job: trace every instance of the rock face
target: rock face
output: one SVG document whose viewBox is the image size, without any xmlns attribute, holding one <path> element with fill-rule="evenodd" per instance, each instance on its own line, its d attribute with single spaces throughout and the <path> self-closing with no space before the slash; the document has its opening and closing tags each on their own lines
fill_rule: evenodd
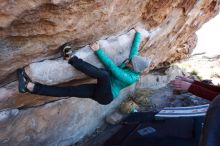
<svg viewBox="0 0 220 146">
<path fill-rule="evenodd" d="M 72 68 L 67 62 L 60 59 L 58 47 L 66 42 L 70 42 L 72 47 L 77 50 L 76 54 L 87 61 L 101 68 L 101 64 L 90 50 L 87 45 L 96 40 L 98 40 L 105 51 L 114 61 L 116 64 L 120 64 L 128 56 L 134 33 L 131 28 L 138 25 L 142 26 L 143 41 L 139 51 L 142 56 L 148 57 L 153 60 L 152 68 L 165 63 L 170 63 L 178 59 L 182 59 L 195 48 L 196 40 L 195 31 L 199 29 L 202 25 L 219 12 L 219 0 L 165 0 L 161 1 L 155 0 L 114 0 L 110 1 L 106 0 L 37 0 L 20 0 L 14 1 L 0 0 L 0 18 L 1 22 L 0 27 L 0 101 L 0 120 L 2 127 L 0 134 L 0 145 L 67 145 L 77 141 L 95 128 L 103 117 L 121 102 L 122 98 L 117 99 L 116 101 L 105 107 L 97 104 L 87 99 L 81 100 L 74 98 L 60 98 L 40 96 L 29 94 L 19 94 L 17 90 L 17 83 L 15 75 L 16 69 L 24 66 L 30 77 L 35 81 L 51 85 L 59 84 L 64 82 L 68 82 L 73 79 L 80 79 L 79 83 L 85 82 L 84 80 L 86 76 Z M 132 91 L 127 88 L 126 94 Z M 120 95 L 125 98 L 125 93 Z"/>
<path fill-rule="evenodd" d="M 0 20 L 1 18 L 0 33 L 1 38 L 0 41 L 1 48 L 0 57 L 0 81 L 7 81 L 18 67 L 22 67 L 29 64 L 46 58 L 50 58 L 58 52 L 57 47 L 62 44 L 68 41 L 72 42 L 74 48 L 80 47 L 99 39 L 109 37 L 115 34 L 122 34 L 138 23 L 143 25 L 149 31 L 150 35 L 142 50 L 142 54 L 146 56 L 149 55 L 153 58 L 156 65 L 169 59 L 171 54 L 176 54 L 176 48 L 186 42 L 189 36 L 191 36 L 196 30 L 200 28 L 202 24 L 212 17 L 218 12 L 219 0 L 204 0 L 198 1 L 194 0 L 178 1 L 167 0 L 161 1 L 153 0 L 147 1 L 143 0 L 127 1 L 120 0 L 106 1 L 98 1 L 77 0 L 73 1 L 67 0 L 41 0 L 37 1 L 31 0 L 21 1 L 12 1 L 2 0 L 0 7 Z"/>
<path fill-rule="evenodd" d="M 5 110 L 0 113 L 0 122 L 1 126 L 0 137 L 0 144 L 9 146 L 16 145 L 26 145 L 53 146 L 55 145 L 64 146 L 72 144 L 76 142 L 84 136 L 89 134 L 95 130 L 103 121 L 104 116 L 112 111 L 126 97 L 129 90 L 133 90 L 134 86 L 122 91 L 121 98 L 119 98 L 109 105 L 105 106 L 99 104 L 91 100 L 85 99 L 81 99 L 71 98 L 59 101 L 42 106 L 21 110 L 15 109 Z"/>
<path fill-rule="evenodd" d="M 75 69 L 63 59 L 56 59 L 54 60 L 47 60 L 40 62 L 33 63 L 29 65 L 25 68 L 27 73 L 33 81 L 42 83 L 43 84 L 52 85 L 61 83 L 69 81 L 75 79 L 80 79 L 85 78 L 85 75 Z M 133 30 L 132 30 L 127 33 L 117 37 L 113 37 L 105 40 L 99 40 L 100 47 L 108 54 L 117 65 L 120 65 L 123 61 L 129 57 L 130 50 L 134 36 L 135 31 Z M 83 59 L 85 61 L 90 63 L 95 66 L 101 68 L 105 68 L 102 64 L 98 59 L 92 50 L 91 50 L 89 46 L 84 46 L 86 47 L 81 48 L 75 52 L 73 54 L 78 57 Z M 147 32 L 143 30 L 142 32 L 143 36 Z"/>
</svg>

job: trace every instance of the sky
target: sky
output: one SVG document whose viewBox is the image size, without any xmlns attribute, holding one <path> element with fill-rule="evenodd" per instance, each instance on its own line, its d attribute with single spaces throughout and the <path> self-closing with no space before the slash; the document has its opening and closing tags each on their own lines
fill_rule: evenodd
<svg viewBox="0 0 220 146">
<path fill-rule="evenodd" d="M 206 56 L 215 56 L 220 55 L 220 14 L 215 17 L 202 26 L 196 33 L 198 37 L 198 42 L 196 47 L 193 52 L 193 54 L 205 52 L 206 54 Z"/>
</svg>

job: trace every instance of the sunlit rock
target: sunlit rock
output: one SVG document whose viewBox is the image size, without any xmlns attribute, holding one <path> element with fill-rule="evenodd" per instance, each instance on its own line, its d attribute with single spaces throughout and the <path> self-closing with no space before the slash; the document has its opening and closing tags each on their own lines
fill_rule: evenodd
<svg viewBox="0 0 220 146">
<path fill-rule="evenodd" d="M 203 24 L 216 15 L 219 11 L 219 0 L 187 0 L 181 1 L 165 0 L 161 1 L 155 0 L 130 0 L 126 1 L 116 0 L 109 1 L 105 0 L 100 1 L 96 0 L 87 1 L 83 0 L 51 0 L 47 1 L 43 0 L 1 0 L 0 5 L 0 82 L 0 107 L 1 111 L 0 116 L 1 129 L 0 134 L 0 145 L 69 145 L 77 141 L 94 130 L 105 115 L 121 102 L 121 96 L 125 98 L 122 94 L 118 100 L 107 106 L 101 106 L 87 99 L 82 100 L 74 97 L 66 99 L 66 97 L 61 98 L 33 95 L 28 93 L 24 94 L 19 94 L 17 88 L 18 84 L 15 74 L 16 69 L 24 67 L 29 75 L 34 81 L 52 85 L 63 83 L 73 80 L 73 83 L 68 83 L 68 85 L 74 85 L 76 79 L 84 79 L 77 83 L 85 83 L 86 76 L 77 71 L 66 62 L 60 58 L 58 47 L 68 41 L 76 51 L 79 56 L 92 64 L 102 67 L 100 63 L 93 53 L 87 46 L 95 41 L 99 41 L 106 53 L 113 59 L 116 64 L 120 64 L 128 55 L 134 33 L 131 29 L 135 26 L 140 26 L 144 29 L 143 33 L 145 37 L 140 48 L 140 54 L 153 60 L 152 68 L 162 66 L 183 58 L 189 54 L 196 44 L 195 33 Z M 158 87 L 168 82 L 174 76 L 168 77 L 162 76 L 158 78 L 146 76 L 147 70 L 141 81 L 141 87 L 147 87 L 151 86 Z M 128 88 L 126 94 L 134 90 Z"/>
</svg>

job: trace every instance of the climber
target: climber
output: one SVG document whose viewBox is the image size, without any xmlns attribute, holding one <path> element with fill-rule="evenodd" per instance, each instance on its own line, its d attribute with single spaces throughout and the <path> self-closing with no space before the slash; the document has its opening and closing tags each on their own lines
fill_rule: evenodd
<svg viewBox="0 0 220 146">
<path fill-rule="evenodd" d="M 17 73 L 19 84 L 19 92 L 23 93 L 28 92 L 35 94 L 50 96 L 61 97 L 67 97 L 65 96 L 84 98 L 91 98 L 99 103 L 104 105 L 108 104 L 119 95 L 120 90 L 138 81 L 140 77 L 140 73 L 145 69 L 150 66 L 151 59 L 138 56 L 138 51 L 141 40 L 140 28 L 135 28 L 136 32 L 130 52 L 129 58 L 126 60 L 119 66 L 116 65 L 99 46 L 98 42 L 92 44 L 90 47 L 95 53 L 99 59 L 104 65 L 106 69 L 101 69 L 94 66 L 73 55 L 69 52 L 65 52 L 64 57 L 68 59 L 68 63 L 70 64 L 78 70 L 93 78 L 97 79 L 97 84 L 85 84 L 74 86 L 62 87 L 43 85 L 39 83 L 33 83 L 27 75 L 23 69 L 18 69 Z M 71 47 L 67 45 L 63 45 L 63 49 Z"/>
</svg>

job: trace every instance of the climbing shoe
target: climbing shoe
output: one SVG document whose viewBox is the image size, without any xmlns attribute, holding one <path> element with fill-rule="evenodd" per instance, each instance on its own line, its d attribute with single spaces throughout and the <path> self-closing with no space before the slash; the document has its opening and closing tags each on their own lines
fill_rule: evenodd
<svg viewBox="0 0 220 146">
<path fill-rule="evenodd" d="M 71 48 L 72 49 L 70 45 L 70 43 L 67 43 L 63 44 L 63 45 L 59 47 L 61 55 L 62 56 L 64 60 L 68 60 L 71 56 L 73 52 L 72 52 Z"/>
<path fill-rule="evenodd" d="M 28 76 L 26 74 L 23 68 L 19 68 L 21 69 L 17 69 L 17 75 L 19 84 L 18 87 L 20 93 L 24 93 L 28 91 L 27 86 L 28 82 L 30 82 L 30 80 Z"/>
</svg>

